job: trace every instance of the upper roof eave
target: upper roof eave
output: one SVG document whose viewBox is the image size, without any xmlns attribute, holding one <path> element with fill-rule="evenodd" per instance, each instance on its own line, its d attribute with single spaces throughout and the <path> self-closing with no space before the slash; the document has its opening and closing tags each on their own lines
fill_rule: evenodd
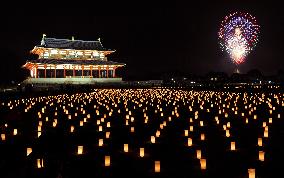
<svg viewBox="0 0 284 178">
<path fill-rule="evenodd" d="M 32 51 L 40 48 L 51 49 L 58 49 L 73 50 L 83 50 L 81 49 L 76 49 L 62 48 L 56 48 L 46 47 L 42 45 L 36 45 Z M 84 50 L 88 50 L 95 51 L 93 50 L 99 51 L 112 52 L 116 52 L 116 50 L 114 49 L 107 49 L 103 48 L 105 49 L 99 49 L 101 50 L 95 49 L 86 49 Z"/>
</svg>

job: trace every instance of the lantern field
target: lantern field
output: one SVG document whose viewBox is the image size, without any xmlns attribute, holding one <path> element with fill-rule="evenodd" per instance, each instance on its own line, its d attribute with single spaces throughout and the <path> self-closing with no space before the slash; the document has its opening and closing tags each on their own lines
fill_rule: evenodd
<svg viewBox="0 0 284 178">
<path fill-rule="evenodd" d="M 283 111 L 284 95 L 280 93 L 260 93 L 201 91 L 189 91 L 185 90 L 156 88 L 157 89 L 95 89 L 91 92 L 32 97 L 9 100 L 3 100 L 0 108 L 4 113 L 20 112 L 23 120 L 19 122 L 1 117 L 1 134 L 0 147 L 2 151 L 3 165 L 9 166 L 8 162 L 13 158 L 25 163 L 33 170 L 43 170 L 40 174 L 47 170 L 54 170 L 62 163 L 72 173 L 79 175 L 79 172 L 90 171 L 105 176 L 121 170 L 121 175 L 124 175 L 122 169 L 132 173 L 137 170 L 146 176 L 172 174 L 171 176 L 192 174 L 196 177 L 208 174 L 212 177 L 218 177 L 219 173 L 226 172 L 230 177 L 230 170 L 235 173 L 244 177 L 261 177 L 261 169 L 270 164 L 275 165 L 271 155 L 276 156 L 282 152 L 272 153 L 271 145 L 282 141 L 281 135 L 284 124 L 282 120 Z M 242 170 L 238 170 L 239 164 L 245 166 Z"/>
</svg>

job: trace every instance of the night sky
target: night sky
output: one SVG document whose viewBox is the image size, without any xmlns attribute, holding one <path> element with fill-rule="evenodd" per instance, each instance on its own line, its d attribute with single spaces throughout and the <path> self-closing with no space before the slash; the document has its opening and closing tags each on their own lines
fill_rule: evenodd
<svg viewBox="0 0 284 178">
<path fill-rule="evenodd" d="M 100 37 L 104 47 L 117 50 L 114 54 L 109 55 L 109 60 L 126 63 L 126 67 L 120 72 L 126 80 L 136 80 L 159 79 L 163 74 L 177 72 L 187 75 L 191 74 L 204 75 L 211 71 L 232 73 L 235 67 L 230 61 L 228 55 L 219 48 L 217 33 L 221 22 L 225 16 L 236 11 L 247 12 L 255 16 L 260 27 L 259 43 L 253 52 L 248 55 L 246 62 L 240 66 L 241 73 L 245 73 L 252 69 L 259 69 L 265 75 L 275 75 L 279 69 L 284 69 L 283 53 L 284 49 L 284 18 L 282 6 L 278 3 L 271 1 L 265 3 L 256 1 L 237 1 L 208 3 L 204 2 L 199 4 L 188 1 L 187 3 L 168 3 L 157 5 L 148 5 L 119 8 L 106 8 L 104 13 L 92 13 L 96 10 L 78 10 L 71 14 L 72 9 L 61 10 L 62 13 L 56 13 L 58 9 L 34 11 L 24 10 L 10 14 L 1 13 L 1 41 L 0 46 L 2 62 L 0 68 L 1 82 L 12 81 L 20 81 L 28 76 L 28 72 L 20 67 L 29 59 L 34 58 L 29 52 L 34 46 L 39 44 L 44 32 L 48 37 L 61 38 L 69 38 L 73 36 L 77 39 L 86 40 L 95 40 Z"/>
</svg>

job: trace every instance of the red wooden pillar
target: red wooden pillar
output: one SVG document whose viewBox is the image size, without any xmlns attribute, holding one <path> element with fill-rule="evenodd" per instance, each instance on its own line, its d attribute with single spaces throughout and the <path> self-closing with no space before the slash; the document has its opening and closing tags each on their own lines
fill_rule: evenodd
<svg viewBox="0 0 284 178">
<path fill-rule="evenodd" d="M 33 66 L 31 69 L 31 77 L 35 78 L 35 68 Z"/>
<path fill-rule="evenodd" d="M 44 68 L 45 70 L 44 73 L 46 79 L 46 71 L 47 65 L 45 63 Z"/>
<path fill-rule="evenodd" d="M 65 65 L 63 66 L 64 68 L 64 78 L 66 78 L 66 72 Z"/>
<path fill-rule="evenodd" d="M 56 78 L 56 65 L 53 67 L 55 67 L 54 72 L 55 70 L 54 78 Z"/>
<path fill-rule="evenodd" d="M 115 72 L 116 68 L 117 67 L 114 67 L 113 72 L 113 78 L 117 77 L 116 76 Z"/>
<path fill-rule="evenodd" d="M 107 76 L 106 76 L 108 79 L 109 75 L 109 68 L 108 66 L 106 72 L 107 70 Z"/>
<path fill-rule="evenodd" d="M 92 72 L 93 66 L 90 66 L 90 76 L 93 77 Z"/>
<path fill-rule="evenodd" d="M 75 77 L 75 66 L 73 66 L 73 77 Z"/>
<path fill-rule="evenodd" d="M 38 76 L 37 72 L 38 74 L 38 72 L 37 68 L 38 70 L 38 66 L 36 64 L 35 69 L 35 78 L 39 77 Z"/>
<path fill-rule="evenodd" d="M 82 78 L 84 77 L 84 66 L 83 65 L 81 66 Z"/>
<path fill-rule="evenodd" d="M 99 74 L 98 77 L 101 78 L 100 67 L 98 67 Z"/>
</svg>

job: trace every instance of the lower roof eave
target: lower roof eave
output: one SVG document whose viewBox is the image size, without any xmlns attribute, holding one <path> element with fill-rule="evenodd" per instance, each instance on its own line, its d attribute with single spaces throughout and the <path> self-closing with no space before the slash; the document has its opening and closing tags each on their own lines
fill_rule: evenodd
<svg viewBox="0 0 284 178">
<path fill-rule="evenodd" d="M 125 63 L 121 63 L 112 61 L 96 60 L 67 60 L 49 59 L 38 59 L 36 60 L 28 60 L 26 63 L 36 64 L 41 65 L 41 64 L 60 65 L 96 65 L 100 66 L 107 65 L 119 66 L 123 66 L 127 65 Z"/>
</svg>

